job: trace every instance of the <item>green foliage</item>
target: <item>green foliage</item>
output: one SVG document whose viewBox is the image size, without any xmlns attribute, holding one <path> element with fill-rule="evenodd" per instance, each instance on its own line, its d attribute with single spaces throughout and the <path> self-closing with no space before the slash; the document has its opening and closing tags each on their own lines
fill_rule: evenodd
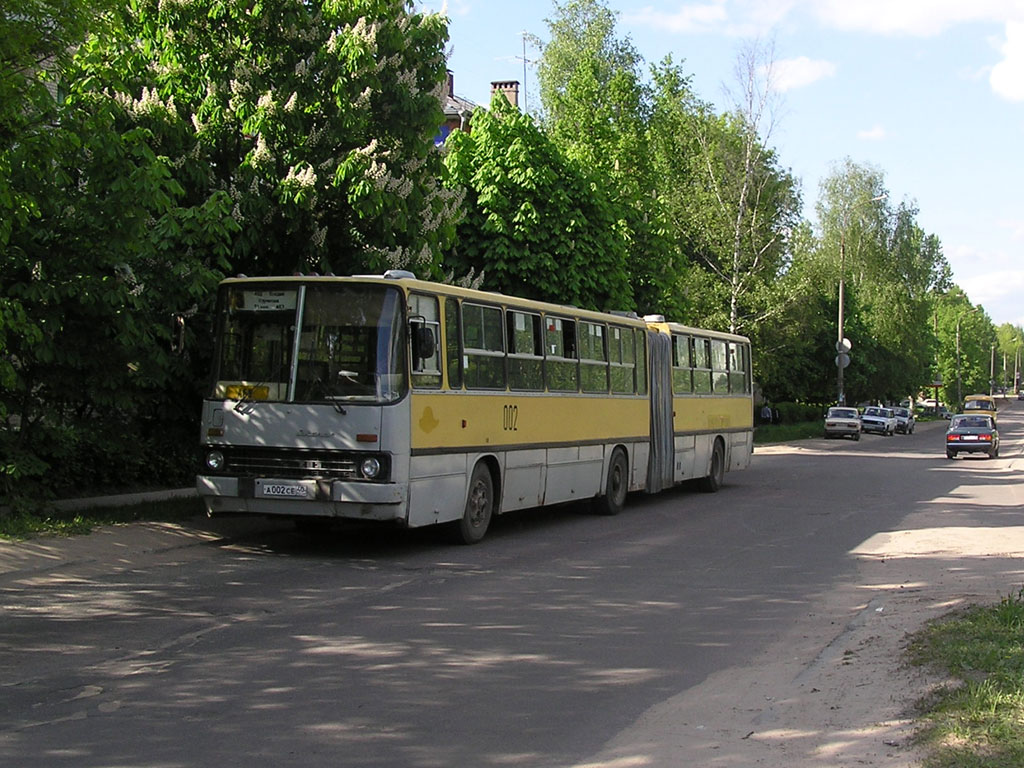
<svg viewBox="0 0 1024 768">
<path fill-rule="evenodd" d="M 308 3 L 284 0 L 239 5 L 210 0 L 188 3 L 135 0 L 121 6 L 96 2 L 77 6 L 39 0 L 0 20 L 0 96 L 0 456 L 0 495 L 40 499 L 62 487 L 77 493 L 100 487 L 185 482 L 191 471 L 190 452 L 211 340 L 207 313 L 216 280 L 229 271 L 276 273 L 304 270 L 364 271 L 409 266 L 424 276 L 439 276 L 438 253 L 453 235 L 461 196 L 442 186 L 444 165 L 431 140 L 440 122 L 446 28 L 444 18 L 414 12 L 401 0 Z"/>
<path fill-rule="evenodd" d="M 1015 374 L 1020 377 L 1021 360 L 1022 352 L 1024 352 L 1024 328 L 1005 323 L 996 328 L 997 345 L 996 352 L 997 356 L 995 376 L 997 387 L 1007 387 L 1008 392 L 1014 391 L 1017 384 Z"/>
<path fill-rule="evenodd" d="M 443 164 L 431 141 L 443 119 L 439 100 L 445 78 L 444 46 L 448 35 L 443 17 L 413 12 L 407 0 L 330 1 L 268 0 L 253 5 L 207 0 L 185 3 L 136 0 L 125 7 L 125 35 L 102 52 L 112 71 L 98 75 L 106 84 L 123 83 L 118 92 L 135 123 L 151 130 L 157 152 L 172 158 L 187 200 L 198 203 L 215 194 L 227 194 L 236 228 L 229 259 L 233 270 L 254 274 L 289 274 L 296 270 L 346 273 L 410 267 L 424 277 L 437 276 L 437 255 L 452 237 L 460 197 L 442 186 Z"/>
<path fill-rule="evenodd" d="M 841 275 L 845 284 L 843 336 L 852 341 L 851 364 L 844 372 L 844 387 L 849 404 L 864 400 L 896 401 L 920 391 L 934 376 L 936 359 L 947 383 L 943 361 L 945 343 L 936 334 L 936 297 L 948 288 L 949 269 L 936 237 L 927 235 L 916 222 L 917 208 L 906 202 L 894 207 L 888 201 L 882 171 L 846 160 L 823 181 L 817 208 L 818 231 L 796 229 L 792 264 L 785 275 L 800 299 L 785 311 L 773 334 L 784 338 L 785 360 L 793 362 L 796 372 L 773 366 L 761 370 L 763 387 L 770 396 L 790 395 L 811 401 L 830 402 L 836 399 L 835 343 L 838 337 L 838 285 Z"/>
<path fill-rule="evenodd" d="M 598 179 L 562 153 L 533 122 L 498 95 L 488 111 L 479 110 L 474 114 L 472 134 L 454 133 L 448 138 L 446 161 L 453 183 L 468 189 L 465 219 L 458 226 L 458 246 L 446 257 L 445 268 L 456 274 L 484 273 L 484 287 L 493 290 L 584 307 L 622 309 L 632 308 L 632 300 L 626 272 L 627 244 L 615 217 L 615 210 Z"/>
<path fill-rule="evenodd" d="M 685 305 L 672 290 L 676 275 L 672 268 L 680 263 L 673 253 L 661 202 L 656 192 L 656 177 L 649 137 L 651 95 L 641 76 L 642 59 L 629 40 L 616 38 L 615 15 L 602 0 L 572 0 L 562 5 L 555 3 L 555 16 L 548 20 L 550 36 L 537 70 L 546 129 L 551 141 L 571 160 L 586 168 L 592 179 L 607 194 L 617 233 L 626 243 L 630 256 L 626 266 L 636 307 L 642 313 L 660 312 L 678 319 Z"/>
<path fill-rule="evenodd" d="M 991 322 L 980 306 L 972 306 L 967 296 L 957 287 L 948 292 L 936 295 L 932 303 L 934 331 L 938 347 L 935 369 L 944 383 L 940 391 L 943 400 L 953 410 L 960 408 L 962 396 L 973 393 L 988 393 L 992 361 L 992 348 L 996 341 L 996 332 Z"/>
<path fill-rule="evenodd" d="M 139 431 L 151 423 L 155 434 L 168 434 L 164 424 L 180 418 L 181 397 L 172 384 L 192 381 L 182 358 L 171 355 L 171 316 L 206 297 L 217 277 L 189 256 L 189 247 L 208 254 L 226 250 L 225 228 L 211 225 L 227 220 L 227 198 L 220 194 L 194 210 L 176 206 L 181 191 L 165 160 L 153 154 L 145 129 L 118 127 L 122 117 L 118 103 L 78 89 L 74 79 L 67 97 L 59 106 L 47 165 L 42 168 L 17 148 L 10 153 L 17 159 L 14 187 L 31 191 L 37 201 L 33 219 L 14 226 L 2 253 L 5 370 L 0 378 L 0 406 L 7 417 L 0 444 L 7 459 L 3 495 L 33 487 L 30 478 L 41 478 L 36 496 L 63 480 L 95 479 L 104 467 L 96 452 L 111 425 L 134 424 Z M 141 434 L 131 429 L 111 444 L 122 454 Z M 122 467 L 126 459 L 118 457 L 111 466 Z"/>
<path fill-rule="evenodd" d="M 962 680 L 964 684 L 939 691 L 926 705 L 924 716 L 925 726 L 917 739 L 931 748 L 925 764 L 934 768 L 973 766 L 980 768 L 1007 768 L 1024 764 L 1024 739 L 1020 726 L 1024 712 L 1024 601 L 1021 592 L 1004 598 L 996 605 L 975 607 L 932 623 L 913 638 L 908 652 L 914 662 L 938 667 Z"/>
<path fill-rule="evenodd" d="M 827 407 L 821 404 L 783 401 L 772 405 L 779 411 L 779 420 L 783 423 L 795 423 L 811 421 L 820 422 L 823 418 Z M 821 424 L 817 424 L 819 434 Z"/>
<path fill-rule="evenodd" d="M 816 418 L 812 420 L 793 422 L 786 422 L 779 424 L 764 424 L 756 426 L 754 430 L 754 443 L 758 445 L 787 442 L 806 439 L 820 438 L 822 434 L 822 418 Z"/>
<path fill-rule="evenodd" d="M 182 522 L 196 518 L 205 514 L 204 506 L 197 497 L 185 497 L 156 502 L 150 502 L 120 506 L 101 505 L 76 511 L 51 510 L 41 514 L 20 512 L 0 517 L 0 539 L 17 540 L 42 536 L 67 536 L 88 534 L 98 526 L 123 524 L 142 520 L 151 521 Z"/>
</svg>

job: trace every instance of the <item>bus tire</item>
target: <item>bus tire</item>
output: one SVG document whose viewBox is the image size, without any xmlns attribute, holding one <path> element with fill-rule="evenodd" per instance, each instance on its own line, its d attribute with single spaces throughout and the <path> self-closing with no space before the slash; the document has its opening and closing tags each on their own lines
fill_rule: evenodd
<svg viewBox="0 0 1024 768">
<path fill-rule="evenodd" d="M 594 508 L 598 514 L 611 516 L 619 514 L 624 508 L 629 484 L 628 477 L 628 464 L 624 452 L 617 447 L 611 456 L 603 495 L 597 497 L 594 501 Z"/>
<path fill-rule="evenodd" d="M 483 539 L 488 529 L 494 511 L 494 483 L 491 473 L 484 462 L 480 462 L 474 467 L 468 489 L 464 513 L 461 519 L 457 521 L 456 534 L 457 542 L 465 544 L 475 544 Z"/>
<path fill-rule="evenodd" d="M 725 457 L 724 446 L 720 438 L 717 438 L 714 443 L 708 475 L 700 479 L 699 486 L 702 491 L 708 493 L 713 493 L 718 491 L 724 483 L 725 465 Z"/>
</svg>

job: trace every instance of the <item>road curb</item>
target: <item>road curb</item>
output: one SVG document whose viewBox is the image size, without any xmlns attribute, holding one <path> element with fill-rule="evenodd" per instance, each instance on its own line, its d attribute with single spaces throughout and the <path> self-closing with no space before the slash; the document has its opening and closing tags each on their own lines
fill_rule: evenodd
<svg viewBox="0 0 1024 768">
<path fill-rule="evenodd" d="M 193 486 L 188 488 L 168 489 L 155 491 L 71 499 L 64 499 L 52 502 L 53 507 L 61 511 L 75 511 L 105 507 L 121 507 L 168 500 L 179 498 L 192 498 L 197 497 L 197 491 Z"/>
</svg>

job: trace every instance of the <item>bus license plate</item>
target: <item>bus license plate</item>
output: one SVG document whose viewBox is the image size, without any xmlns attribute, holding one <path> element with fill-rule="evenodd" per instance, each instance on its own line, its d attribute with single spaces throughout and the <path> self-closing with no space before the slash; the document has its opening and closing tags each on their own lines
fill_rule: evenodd
<svg viewBox="0 0 1024 768">
<path fill-rule="evenodd" d="M 257 497 L 270 498 L 286 498 L 300 500 L 310 500 L 315 498 L 315 490 L 310 483 L 281 481 L 257 481 L 256 493 Z"/>
</svg>

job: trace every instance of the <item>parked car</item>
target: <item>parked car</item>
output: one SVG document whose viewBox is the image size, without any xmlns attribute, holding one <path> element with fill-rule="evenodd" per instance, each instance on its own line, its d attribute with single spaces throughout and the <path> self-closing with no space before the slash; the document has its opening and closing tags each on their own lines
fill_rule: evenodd
<svg viewBox="0 0 1024 768">
<path fill-rule="evenodd" d="M 896 432 L 907 434 L 913 433 L 916 421 L 914 415 L 910 409 L 906 407 L 897 407 L 892 409 L 897 420 L 896 428 Z"/>
<path fill-rule="evenodd" d="M 860 415 L 856 408 L 848 407 L 830 407 L 827 412 L 824 424 L 824 438 L 849 436 L 856 440 L 860 440 L 861 428 L 861 420 Z"/>
<path fill-rule="evenodd" d="M 969 414 L 987 415 L 991 417 L 994 423 L 996 423 L 996 402 L 994 398 L 986 394 L 975 394 L 966 396 L 963 404 L 962 413 Z"/>
<path fill-rule="evenodd" d="M 1019 400 L 1024 400 L 1024 390 L 1018 391 L 1017 398 Z"/>
<path fill-rule="evenodd" d="M 893 409 L 876 406 L 868 406 L 864 411 L 861 417 L 862 430 L 865 432 L 876 432 L 882 435 L 891 435 L 895 434 L 897 422 Z"/>
<path fill-rule="evenodd" d="M 952 417 L 945 439 L 947 458 L 953 459 L 961 452 L 984 452 L 991 458 L 997 457 L 999 453 L 999 436 L 994 420 L 988 414 L 959 414 Z"/>
</svg>

